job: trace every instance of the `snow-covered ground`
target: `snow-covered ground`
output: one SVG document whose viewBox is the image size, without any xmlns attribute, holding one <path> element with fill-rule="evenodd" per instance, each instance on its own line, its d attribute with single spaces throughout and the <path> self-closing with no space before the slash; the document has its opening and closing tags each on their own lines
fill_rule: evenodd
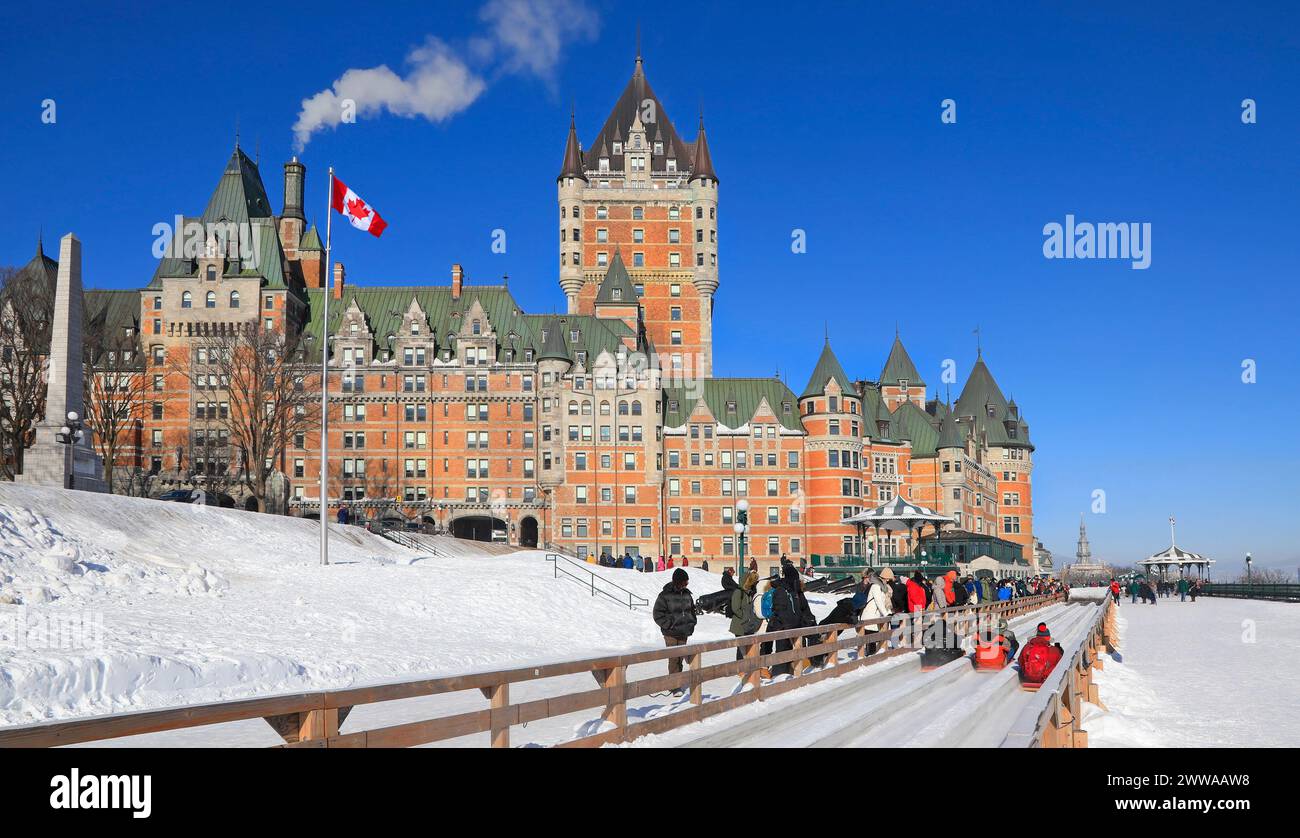
<svg viewBox="0 0 1300 838">
<path fill-rule="evenodd" d="M 1296 704 L 1300 691 L 1300 605 L 1250 600 L 1204 598 L 1183 603 L 1176 597 L 1160 598 L 1156 606 L 1133 604 L 1122 597 L 1120 611 L 1121 645 L 1116 659 L 1105 657 L 1105 669 L 1094 674 L 1106 712 L 1086 704 L 1082 720 L 1092 747 L 1259 747 L 1300 745 L 1300 720 Z"/>
<path fill-rule="evenodd" d="M 543 552 L 437 558 L 421 555 L 354 527 L 332 526 L 331 567 L 318 565 L 316 522 L 215 508 L 0 483 L 0 725 L 420 677 L 443 676 L 663 646 L 647 608 L 629 610 L 555 575 Z M 670 575 L 585 566 L 653 602 Z M 701 616 L 695 640 L 729 638 L 725 617 Z M 689 568 L 692 591 L 697 595 L 720 589 L 720 576 Z M 834 597 L 810 598 L 819 617 L 833 607 Z M 381 721 L 403 702 L 391 702 L 380 709 L 362 708 Z M 256 719 L 258 745 L 269 728 Z M 475 693 L 465 706 L 480 709 L 482 697 Z M 555 738 L 572 736 L 572 723 Z"/>
</svg>

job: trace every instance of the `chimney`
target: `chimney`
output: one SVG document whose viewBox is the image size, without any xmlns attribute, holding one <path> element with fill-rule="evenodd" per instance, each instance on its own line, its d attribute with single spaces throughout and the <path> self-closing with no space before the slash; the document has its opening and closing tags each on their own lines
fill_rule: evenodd
<svg viewBox="0 0 1300 838">
<path fill-rule="evenodd" d="M 453 264 L 451 273 L 452 275 L 452 282 L 451 287 L 453 299 L 460 299 L 464 273 L 461 264 Z"/>
<path fill-rule="evenodd" d="M 334 262 L 333 281 L 334 281 L 333 290 L 333 298 L 337 300 L 342 299 L 344 286 L 345 272 L 343 262 Z"/>
<path fill-rule="evenodd" d="M 284 166 L 284 195 L 282 216 L 291 218 L 304 219 L 303 207 L 304 201 L 304 187 L 306 167 L 294 156 Z"/>
</svg>

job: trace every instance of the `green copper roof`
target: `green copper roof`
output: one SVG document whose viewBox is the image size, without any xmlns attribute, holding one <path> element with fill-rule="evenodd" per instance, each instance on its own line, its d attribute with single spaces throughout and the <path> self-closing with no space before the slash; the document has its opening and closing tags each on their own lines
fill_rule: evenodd
<svg viewBox="0 0 1300 838">
<path fill-rule="evenodd" d="M 127 289 L 93 289 L 84 291 L 83 326 L 83 335 L 86 342 L 86 353 L 97 358 L 102 351 L 128 349 L 137 353 L 135 366 L 142 365 L 143 356 L 138 353 L 138 323 L 141 305 L 140 291 Z M 135 337 L 128 337 L 127 329 L 131 329 Z"/>
<path fill-rule="evenodd" d="M 807 386 L 799 398 L 823 394 L 827 384 L 832 378 L 837 381 L 843 393 L 856 396 L 856 391 L 851 381 L 833 352 L 827 340 Z"/>
<path fill-rule="evenodd" d="M 538 360 L 558 359 L 572 362 L 563 333 L 565 327 L 560 321 L 558 317 L 551 317 L 546 323 L 542 331 L 545 335 L 538 356 Z"/>
<path fill-rule="evenodd" d="M 954 417 L 951 411 L 945 410 L 941 423 L 937 445 L 937 449 L 954 448 L 964 448 L 964 433 Z"/>
<path fill-rule="evenodd" d="M 316 228 L 313 224 L 304 235 L 301 240 L 299 246 L 299 250 L 309 250 L 320 251 L 325 250 Z"/>
<path fill-rule="evenodd" d="M 992 446 L 1033 448 L 1028 436 L 1028 428 L 1021 418 L 1012 415 L 1008 403 L 981 356 L 977 360 L 953 409 L 957 416 L 972 416 L 976 430 L 984 434 L 988 445 Z M 1007 422 L 1013 423 L 1017 429 L 1015 439 L 1008 434 Z"/>
<path fill-rule="evenodd" d="M 637 305 L 637 299 L 636 292 L 620 253 L 617 249 L 601 283 L 595 300 L 595 304 Z"/>
<path fill-rule="evenodd" d="M 885 385 L 898 385 L 900 381 L 907 381 L 910 387 L 925 387 L 924 382 L 898 336 L 896 335 L 886 362 L 880 377 L 880 384 Z"/>
<path fill-rule="evenodd" d="M 715 420 L 728 428 L 737 428 L 751 421 L 757 412 L 760 405 L 765 401 L 782 426 L 790 430 L 802 431 L 796 400 L 793 392 L 777 378 L 714 378 L 704 380 L 701 385 L 664 388 L 665 408 L 665 427 L 679 427 L 687 423 L 701 397 Z M 735 410 L 728 410 L 729 405 L 734 405 Z"/>
<path fill-rule="evenodd" d="M 202 215 L 197 218 L 187 217 L 184 221 L 204 224 L 227 223 L 253 225 L 261 259 L 260 265 L 238 267 L 237 274 L 263 276 L 267 288 L 287 288 L 283 270 L 284 258 L 270 203 L 256 164 L 236 146 Z M 148 288 L 159 289 L 162 277 L 186 277 L 194 275 L 196 267 L 193 259 L 167 257 L 161 259 Z M 183 242 L 184 230 L 174 231 L 174 238 Z"/>
<path fill-rule="evenodd" d="M 521 360 L 524 348 L 536 349 L 537 341 L 530 324 L 505 286 L 467 286 L 459 299 L 452 299 L 450 286 L 346 286 L 341 299 L 331 299 L 329 307 L 329 334 L 336 334 L 344 313 L 354 300 L 365 315 L 376 349 L 393 350 L 393 339 L 399 334 L 403 318 L 415 299 L 434 333 L 438 349 L 451 349 L 460 330 L 463 317 L 478 300 L 497 339 L 499 360 L 504 360 L 503 351 L 515 350 L 515 360 Z M 308 289 L 305 293 L 311 316 L 303 333 L 318 341 L 322 335 L 323 289 Z"/>
</svg>

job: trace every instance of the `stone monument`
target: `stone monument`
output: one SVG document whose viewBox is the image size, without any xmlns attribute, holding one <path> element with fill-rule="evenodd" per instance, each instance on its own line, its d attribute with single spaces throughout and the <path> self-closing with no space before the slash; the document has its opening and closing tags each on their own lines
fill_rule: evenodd
<svg viewBox="0 0 1300 838">
<path fill-rule="evenodd" d="M 58 441 L 70 410 L 85 421 L 82 335 L 84 302 L 81 278 L 81 243 L 70 233 L 61 238 L 48 361 L 46 402 L 44 417 L 35 427 L 34 442 L 24 457 L 24 470 L 17 482 L 101 492 L 108 491 L 103 479 L 102 459 L 93 449 L 90 427 L 83 428 L 81 439 L 68 444 Z"/>
</svg>

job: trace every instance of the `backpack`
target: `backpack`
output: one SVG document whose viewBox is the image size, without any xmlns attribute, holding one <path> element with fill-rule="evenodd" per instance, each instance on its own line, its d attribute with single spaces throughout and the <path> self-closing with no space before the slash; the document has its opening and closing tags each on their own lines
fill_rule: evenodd
<svg viewBox="0 0 1300 838">
<path fill-rule="evenodd" d="M 767 591 L 763 594 L 761 601 L 761 616 L 765 619 L 771 619 L 774 607 L 773 603 L 774 587 L 769 587 Z"/>
<path fill-rule="evenodd" d="M 1027 646 L 1020 660 L 1021 674 L 1024 680 L 1036 683 L 1042 683 L 1054 668 L 1057 658 L 1054 647 L 1045 643 L 1040 644 L 1035 643 Z"/>
</svg>

